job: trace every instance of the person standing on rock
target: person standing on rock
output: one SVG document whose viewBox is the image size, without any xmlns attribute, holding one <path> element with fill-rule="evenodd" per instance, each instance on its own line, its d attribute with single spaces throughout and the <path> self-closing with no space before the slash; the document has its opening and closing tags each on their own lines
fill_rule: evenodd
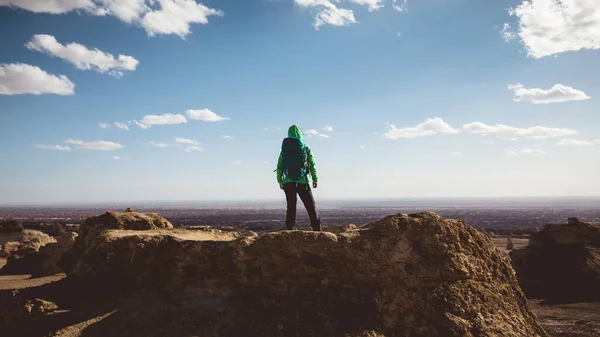
<svg viewBox="0 0 600 337">
<path fill-rule="evenodd" d="M 317 212 L 314 198 L 310 187 L 309 174 L 312 178 L 312 187 L 317 189 L 318 183 L 318 178 L 314 156 L 310 147 L 303 142 L 303 133 L 300 127 L 293 125 L 288 128 L 288 137 L 283 140 L 276 170 L 277 174 L 277 180 L 281 189 L 285 192 L 287 204 L 286 219 L 286 225 L 288 230 L 292 230 L 295 225 L 296 216 L 297 196 L 301 199 L 309 215 L 311 226 L 314 231 L 321 231 L 321 222 Z"/>
</svg>

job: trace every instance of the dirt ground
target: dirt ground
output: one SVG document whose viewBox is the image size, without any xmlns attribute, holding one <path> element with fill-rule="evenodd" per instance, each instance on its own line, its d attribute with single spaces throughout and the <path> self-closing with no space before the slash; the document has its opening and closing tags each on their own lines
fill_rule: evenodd
<svg viewBox="0 0 600 337">
<path fill-rule="evenodd" d="M 537 316 L 543 326 L 552 337 L 600 337 L 600 303 L 548 304 L 538 300 L 530 300 L 528 304 L 531 309 Z M 19 289 L 38 286 L 65 278 L 65 274 L 58 274 L 53 276 L 32 279 L 29 275 L 16 275 L 0 276 L 0 290 Z M 87 317 L 71 322 L 56 331 L 52 336 L 65 337 L 75 337 L 83 335 L 85 330 L 110 316 L 113 312 L 104 312 L 100 309 L 97 317 Z M 502 251 L 506 252 L 506 237 L 499 236 L 492 239 L 497 248 Z M 528 238 L 512 238 L 516 248 L 521 248 L 527 246 Z M 5 265 L 6 259 L 0 257 L 0 269 Z"/>
<path fill-rule="evenodd" d="M 497 236 L 492 238 L 492 240 L 495 246 L 500 250 L 506 252 L 508 252 L 507 248 L 506 250 L 507 245 L 507 241 L 508 237 L 506 236 Z M 517 238 L 513 237 L 512 239 L 515 249 L 519 249 L 523 248 L 528 245 L 529 239 L 527 238 Z"/>
<path fill-rule="evenodd" d="M 556 304 L 552 305 L 545 305 L 542 301 L 534 300 L 529 300 L 528 305 L 536 315 L 543 326 L 550 335 L 554 337 L 578 337 L 582 336 L 589 337 L 600 337 L 600 302 L 590 303 Z"/>
</svg>

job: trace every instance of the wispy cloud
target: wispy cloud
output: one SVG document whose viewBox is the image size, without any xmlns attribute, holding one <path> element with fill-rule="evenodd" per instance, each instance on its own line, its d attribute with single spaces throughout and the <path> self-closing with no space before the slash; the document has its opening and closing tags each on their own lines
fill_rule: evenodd
<svg viewBox="0 0 600 337">
<path fill-rule="evenodd" d="M 512 40 L 516 39 L 517 36 L 508 23 L 504 23 L 503 27 L 499 31 L 505 41 L 505 42 L 509 42 Z"/>
<path fill-rule="evenodd" d="M 121 157 L 117 156 L 116 156 L 111 157 L 115 160 L 121 160 Z"/>
<path fill-rule="evenodd" d="M 198 120 L 208 122 L 217 122 L 230 120 L 230 118 L 220 116 L 208 109 L 192 110 L 191 109 L 186 112 L 188 116 L 188 118 L 194 120 Z"/>
<path fill-rule="evenodd" d="M 457 133 L 460 131 L 453 128 L 448 124 L 441 118 L 437 117 L 433 118 L 429 118 L 424 122 L 412 127 L 397 128 L 396 126 L 391 124 L 389 125 L 391 129 L 385 133 L 385 137 L 393 140 L 403 138 L 412 138 L 435 135 L 439 133 L 452 134 Z"/>
<path fill-rule="evenodd" d="M 359 5 L 363 5 L 368 6 L 368 9 L 370 12 L 375 11 L 385 6 L 383 4 L 384 0 L 348 0 L 351 2 Z"/>
<path fill-rule="evenodd" d="M 568 139 L 562 139 L 555 145 L 560 146 L 593 146 L 597 144 L 600 144 L 600 139 L 598 139 L 591 141 L 584 140 Z"/>
<path fill-rule="evenodd" d="M 318 11 L 314 20 L 313 27 L 318 30 L 323 25 L 327 24 L 335 26 L 347 26 L 353 23 L 357 23 L 352 10 L 339 8 L 332 1 L 326 0 L 295 0 L 295 3 L 303 7 L 310 7 L 317 8 Z"/>
<path fill-rule="evenodd" d="M 399 12 L 403 12 L 407 11 L 407 0 L 393 0 L 393 2 L 392 6 L 394 9 L 395 10 Z"/>
<path fill-rule="evenodd" d="M 151 141 L 150 144 L 156 147 L 163 148 L 171 147 L 172 146 L 177 146 L 174 144 L 170 144 L 162 142 L 157 142 Z"/>
<path fill-rule="evenodd" d="M 333 132 L 334 130 L 334 128 L 330 126 L 326 126 L 321 129 L 327 132 Z"/>
<path fill-rule="evenodd" d="M 114 123 L 117 128 L 124 130 L 129 131 L 129 126 L 127 124 L 118 122 L 116 122 Z"/>
<path fill-rule="evenodd" d="M 233 137 L 229 135 L 222 135 L 221 138 L 226 139 L 232 139 Z"/>
<path fill-rule="evenodd" d="M 451 153 L 452 155 L 462 157 L 463 155 L 461 152 L 457 151 L 452 151 Z"/>
<path fill-rule="evenodd" d="M 110 124 L 108 123 L 98 123 L 98 126 L 101 128 L 105 129 L 110 127 Z"/>
<path fill-rule="evenodd" d="M 118 78 L 123 76 L 123 71 L 134 71 L 139 63 L 138 59 L 125 55 L 119 55 L 117 59 L 113 55 L 104 52 L 97 49 L 91 50 L 83 45 L 74 42 L 64 45 L 58 42 L 54 36 L 43 34 L 35 34 L 32 38 L 26 45 L 27 49 L 38 51 L 64 60 L 74 65 L 77 69 L 84 70 L 94 70 L 100 73 L 105 73 Z"/>
<path fill-rule="evenodd" d="M 34 146 L 38 149 L 45 150 L 69 151 L 71 150 L 69 146 L 54 145 L 49 145 L 39 144 Z"/>
<path fill-rule="evenodd" d="M 168 125 L 188 123 L 186 117 L 180 114 L 164 114 L 162 115 L 146 115 L 139 121 L 132 121 L 142 129 L 148 129 L 155 125 Z"/>
<path fill-rule="evenodd" d="M 109 141 L 98 141 L 86 142 L 81 140 L 69 139 L 65 141 L 65 143 L 74 145 L 77 149 L 86 150 L 112 151 L 117 150 L 123 148 L 121 144 Z"/>
<path fill-rule="evenodd" d="M 200 151 L 204 151 L 201 145 L 198 141 L 191 139 L 176 137 L 175 142 L 184 146 L 186 152 Z"/>
<path fill-rule="evenodd" d="M 551 88 L 546 90 L 537 88 L 525 88 L 522 84 L 508 85 L 509 90 L 513 90 L 515 95 L 514 101 L 519 102 L 530 102 L 536 104 L 541 104 L 558 103 L 590 99 L 590 97 L 582 91 L 560 84 L 556 84 Z"/>
<path fill-rule="evenodd" d="M 541 139 L 562 137 L 576 134 L 579 133 L 575 130 L 563 128 L 554 128 L 539 126 L 524 128 L 519 128 L 501 124 L 489 125 L 479 122 L 474 122 L 463 125 L 463 130 L 468 133 L 489 135 L 493 135 L 499 138 L 510 140 L 525 139 Z"/>
<path fill-rule="evenodd" d="M 74 95 L 75 84 L 69 80 L 65 75 L 53 75 L 48 73 L 36 66 L 20 63 L 14 64 L 0 64 L 0 95 L 9 95 L 32 94 L 37 95 L 46 94 L 69 95 Z"/>
<path fill-rule="evenodd" d="M 506 150 L 505 148 L 505 153 L 512 156 L 523 155 L 545 155 L 546 153 L 545 151 L 535 148 L 525 148 L 521 149 L 511 148 L 507 148 Z"/>
</svg>

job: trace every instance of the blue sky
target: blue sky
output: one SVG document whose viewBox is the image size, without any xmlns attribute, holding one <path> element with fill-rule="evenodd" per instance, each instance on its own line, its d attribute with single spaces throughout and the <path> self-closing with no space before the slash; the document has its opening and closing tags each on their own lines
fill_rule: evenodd
<svg viewBox="0 0 600 337">
<path fill-rule="evenodd" d="M 231 200 L 283 198 L 273 172 L 281 143 L 288 126 L 295 123 L 318 134 L 306 138 L 316 157 L 320 186 L 315 192 L 317 199 L 430 197 L 589 196 L 600 192 L 600 110 L 596 100 L 600 93 L 600 8 L 591 0 L 478 1 L 474 0 L 353 0 L 249 0 L 245 1 L 137 0 L 66 0 L 55 4 L 40 0 L 0 0 L 0 23 L 3 33 L 0 51 L 0 204 L 76 203 L 171 200 Z"/>
</svg>

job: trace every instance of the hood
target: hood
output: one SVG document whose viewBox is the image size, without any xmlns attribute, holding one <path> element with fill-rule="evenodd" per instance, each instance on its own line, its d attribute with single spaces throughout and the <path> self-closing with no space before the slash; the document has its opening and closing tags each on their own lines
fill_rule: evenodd
<svg viewBox="0 0 600 337">
<path fill-rule="evenodd" d="M 302 130 L 299 126 L 295 125 L 293 125 L 289 127 L 288 132 L 288 137 L 297 138 L 302 140 L 303 136 L 303 134 Z"/>
</svg>

